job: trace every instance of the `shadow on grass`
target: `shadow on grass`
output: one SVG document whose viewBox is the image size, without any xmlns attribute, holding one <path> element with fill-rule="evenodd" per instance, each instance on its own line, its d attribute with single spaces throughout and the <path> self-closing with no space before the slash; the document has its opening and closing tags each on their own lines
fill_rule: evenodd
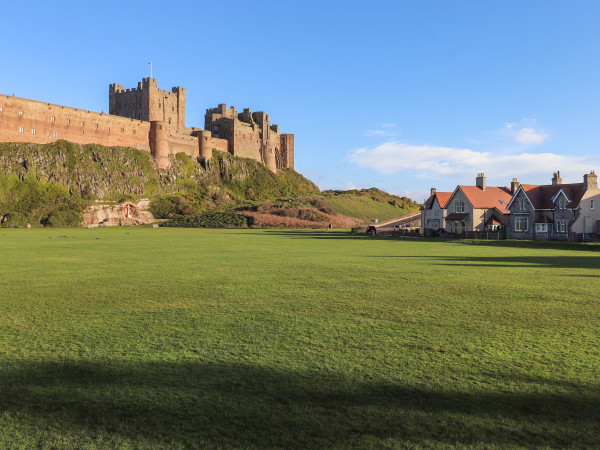
<svg viewBox="0 0 600 450">
<path fill-rule="evenodd" d="M 535 266 L 557 268 L 592 269 L 600 269 L 600 257 L 594 256 L 572 256 L 568 257 L 560 256 L 526 256 L 520 257 L 516 256 L 504 257 L 495 257 L 450 257 L 436 258 L 436 264 L 441 265 L 447 265 L 439 261 L 447 261 L 449 265 L 454 265 L 458 263 L 462 266 L 475 266 L 479 267 L 484 266 L 509 267 L 526 267 L 530 268 Z M 600 276 L 600 275 L 587 275 L 590 276 Z"/>
<path fill-rule="evenodd" d="M 435 243 L 446 244 L 448 243 L 475 246 L 538 249 L 569 250 L 592 252 L 600 252 L 600 244 L 596 243 L 567 242 L 561 241 L 533 241 L 511 240 L 481 240 L 465 239 L 443 238 L 428 238 L 417 236 L 394 236 L 368 235 L 365 233 L 352 233 L 348 231 L 334 230 L 305 230 L 301 229 L 293 230 L 272 229 L 274 230 L 263 229 L 270 235 L 277 235 L 308 239 L 360 239 L 383 240 L 408 241 L 418 243 Z"/>
<path fill-rule="evenodd" d="M 600 399 L 597 391 L 588 386 L 574 385 L 558 387 L 539 381 L 526 392 L 477 392 L 437 391 L 401 385 L 389 385 L 302 373 L 290 373 L 242 365 L 187 363 L 151 363 L 130 365 L 108 361 L 105 365 L 66 361 L 5 367 L 0 370 L 0 422 L 21 417 L 24 423 L 22 432 L 33 436 L 44 447 L 51 431 L 68 445 L 70 436 L 78 436 L 78 444 L 95 443 L 99 436 L 104 436 L 104 442 L 118 446 L 128 443 L 134 446 L 323 448 L 360 446 L 369 447 L 407 443 L 426 445 L 541 446 L 560 447 L 570 445 L 593 446 L 597 444 L 600 430 Z M 5 431 L 0 439 L 12 439 Z M 10 428 L 19 430 L 19 423 Z"/>
</svg>

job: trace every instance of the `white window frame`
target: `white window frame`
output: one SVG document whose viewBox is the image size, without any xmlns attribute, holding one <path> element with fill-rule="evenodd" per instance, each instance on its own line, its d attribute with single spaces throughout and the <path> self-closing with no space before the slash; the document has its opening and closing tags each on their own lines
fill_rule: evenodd
<svg viewBox="0 0 600 450">
<path fill-rule="evenodd" d="M 526 209 L 526 199 L 524 198 L 519 198 L 518 203 L 518 209 L 521 211 L 525 211 Z"/>
<path fill-rule="evenodd" d="M 557 203 L 557 209 L 562 210 L 563 210 L 567 209 L 567 199 L 563 196 L 562 195 L 558 198 Z"/>
<path fill-rule="evenodd" d="M 567 233 L 568 231 L 568 220 L 566 219 L 558 219 L 556 222 L 556 232 L 559 233 Z"/>
<path fill-rule="evenodd" d="M 524 216 L 519 216 L 515 217 L 515 231 L 522 232 L 527 232 L 528 230 L 528 217 Z"/>
<path fill-rule="evenodd" d="M 595 204 L 594 199 L 591 199 L 590 202 L 590 209 L 594 210 L 595 208 Z"/>
<path fill-rule="evenodd" d="M 55 123 L 55 116 L 51 116 L 51 123 Z"/>
<path fill-rule="evenodd" d="M 19 131 L 20 133 L 24 133 L 24 128 L 23 127 L 19 127 Z"/>
<path fill-rule="evenodd" d="M 535 229 L 536 233 L 547 233 L 548 231 L 548 224 L 546 223 L 536 223 L 535 225 Z"/>
<path fill-rule="evenodd" d="M 31 134 L 34 135 L 36 134 L 36 129 L 31 129 Z"/>
</svg>

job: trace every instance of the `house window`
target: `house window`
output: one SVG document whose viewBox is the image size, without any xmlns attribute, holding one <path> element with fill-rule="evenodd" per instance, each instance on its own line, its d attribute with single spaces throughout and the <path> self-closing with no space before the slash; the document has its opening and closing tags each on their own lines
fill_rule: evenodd
<svg viewBox="0 0 600 450">
<path fill-rule="evenodd" d="M 528 230 L 528 217 L 519 216 L 515 218 L 515 231 L 522 232 L 527 232 Z"/>
<path fill-rule="evenodd" d="M 19 132 L 21 133 L 25 132 L 24 131 L 23 127 L 19 127 Z"/>
<path fill-rule="evenodd" d="M 556 223 L 556 231 L 559 233 L 566 233 L 568 229 L 568 220 L 566 219 L 558 219 Z"/>
<path fill-rule="evenodd" d="M 535 229 L 536 233 L 547 233 L 548 229 L 548 224 L 546 223 L 536 223 L 535 225 Z"/>
<path fill-rule="evenodd" d="M 595 207 L 594 199 L 591 199 L 590 202 L 590 209 L 592 209 L 592 211 Z"/>
<path fill-rule="evenodd" d="M 51 123 L 55 123 L 55 116 L 51 116 Z"/>
<path fill-rule="evenodd" d="M 458 213 L 464 213 L 465 211 L 465 203 L 466 202 L 457 200 L 455 203 L 455 212 Z"/>
<path fill-rule="evenodd" d="M 518 209 L 521 211 L 525 211 L 526 207 L 526 199 L 524 198 L 519 198 L 518 203 Z"/>
<path fill-rule="evenodd" d="M 561 196 L 558 200 L 557 204 L 558 208 L 559 209 L 563 210 L 566 209 L 567 205 L 567 201 L 565 197 L 563 196 Z"/>
<path fill-rule="evenodd" d="M 492 224 L 487 226 L 487 231 L 498 231 L 499 227 L 499 225 L 497 224 Z"/>
</svg>

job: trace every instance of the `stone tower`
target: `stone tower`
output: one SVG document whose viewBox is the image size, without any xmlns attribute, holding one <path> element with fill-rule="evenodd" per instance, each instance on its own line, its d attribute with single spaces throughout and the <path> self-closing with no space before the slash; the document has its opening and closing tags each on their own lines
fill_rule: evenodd
<svg viewBox="0 0 600 450">
<path fill-rule="evenodd" d="M 165 122 L 172 131 L 178 133 L 183 133 L 185 128 L 185 89 L 180 87 L 173 87 L 170 92 L 158 88 L 156 78 L 144 78 L 138 83 L 138 87 L 124 90 L 122 84 L 109 84 L 109 114 L 151 122 L 156 121 Z"/>
</svg>

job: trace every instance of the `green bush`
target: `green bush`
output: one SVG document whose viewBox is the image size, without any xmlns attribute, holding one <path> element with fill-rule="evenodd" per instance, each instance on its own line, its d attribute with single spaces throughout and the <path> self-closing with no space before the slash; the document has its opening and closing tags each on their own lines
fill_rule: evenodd
<svg viewBox="0 0 600 450">
<path fill-rule="evenodd" d="M 229 228 L 246 227 L 252 224 L 252 218 L 232 213 L 207 213 L 183 217 L 181 218 L 173 219 L 160 225 L 162 227 L 176 227 L 199 228 Z"/>
<path fill-rule="evenodd" d="M 0 175 L 0 215 L 3 227 L 12 225 L 23 226 L 30 222 L 33 226 L 77 226 L 83 219 L 81 212 L 84 202 L 79 196 L 71 194 L 67 188 L 56 183 L 42 181 L 30 175 L 22 179 L 15 175 Z"/>
</svg>

